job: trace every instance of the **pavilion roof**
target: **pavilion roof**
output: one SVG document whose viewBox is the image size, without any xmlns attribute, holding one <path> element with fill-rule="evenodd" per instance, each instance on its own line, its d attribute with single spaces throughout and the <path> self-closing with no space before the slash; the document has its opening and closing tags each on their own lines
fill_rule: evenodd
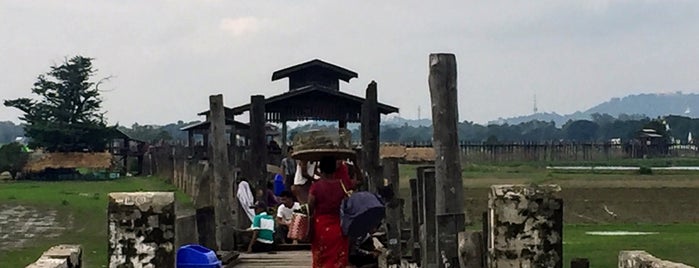
<svg viewBox="0 0 699 268">
<path fill-rule="evenodd" d="M 312 84 L 304 87 L 299 88 L 274 96 L 265 99 L 265 105 L 266 121 L 271 122 L 296 121 L 314 120 L 325 121 L 335 121 L 344 120 L 348 122 L 360 122 L 361 118 L 361 107 L 365 99 L 354 95 L 331 89 L 321 85 Z M 225 108 L 226 117 L 230 117 L 239 115 L 250 110 L 250 103 L 232 108 Z M 378 111 L 382 114 L 388 114 L 398 112 L 398 108 L 388 105 L 382 103 L 378 103 Z M 207 115 L 208 111 L 199 113 L 199 115 Z"/>
</svg>

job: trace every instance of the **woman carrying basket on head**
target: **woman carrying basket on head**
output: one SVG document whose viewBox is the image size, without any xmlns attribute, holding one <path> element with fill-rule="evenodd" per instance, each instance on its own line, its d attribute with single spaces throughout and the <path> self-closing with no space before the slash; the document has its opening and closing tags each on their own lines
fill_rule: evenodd
<svg viewBox="0 0 699 268">
<path fill-rule="evenodd" d="M 309 193 L 309 213 L 311 216 L 311 226 L 309 232 L 311 239 L 311 247 L 313 259 L 313 267 L 331 268 L 332 267 L 346 267 L 348 263 L 349 240 L 342 232 L 340 220 L 340 208 L 342 201 L 346 195 L 345 189 L 347 188 L 339 177 L 334 174 L 337 168 L 337 162 L 335 156 L 325 156 L 320 161 L 319 166 L 321 175 L 319 180 L 312 184 Z"/>
</svg>

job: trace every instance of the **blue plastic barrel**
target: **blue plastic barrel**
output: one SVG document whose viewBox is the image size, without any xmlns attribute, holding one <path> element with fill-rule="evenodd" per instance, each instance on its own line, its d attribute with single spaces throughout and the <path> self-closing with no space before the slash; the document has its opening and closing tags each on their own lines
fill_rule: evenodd
<svg viewBox="0 0 699 268">
<path fill-rule="evenodd" d="M 277 174 L 275 175 L 274 184 L 274 193 L 276 196 L 280 196 L 281 192 L 285 190 L 285 187 L 283 177 L 281 174 Z"/>
<path fill-rule="evenodd" d="M 177 257 L 176 268 L 222 268 L 221 263 L 218 259 L 214 251 L 202 246 L 194 244 L 191 244 L 180 247 L 177 252 Z"/>
</svg>

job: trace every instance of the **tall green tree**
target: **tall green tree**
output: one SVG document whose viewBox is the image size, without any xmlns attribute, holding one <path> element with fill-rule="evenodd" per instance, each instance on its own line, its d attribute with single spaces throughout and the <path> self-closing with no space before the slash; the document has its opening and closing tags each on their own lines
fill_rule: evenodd
<svg viewBox="0 0 699 268">
<path fill-rule="evenodd" d="M 91 80 L 96 72 L 92 64 L 92 58 L 77 56 L 66 60 L 60 65 L 53 65 L 50 71 L 39 76 L 31 89 L 32 94 L 37 95 L 38 99 L 24 98 L 3 101 L 5 106 L 17 108 L 24 113 L 20 118 L 25 124 L 24 128 L 27 136 L 31 139 L 30 146 L 43 148 L 49 151 L 103 151 L 113 129 L 106 126 L 104 114 L 101 110 L 102 99 L 100 97 L 99 85 L 107 78 L 96 81 Z"/>
</svg>

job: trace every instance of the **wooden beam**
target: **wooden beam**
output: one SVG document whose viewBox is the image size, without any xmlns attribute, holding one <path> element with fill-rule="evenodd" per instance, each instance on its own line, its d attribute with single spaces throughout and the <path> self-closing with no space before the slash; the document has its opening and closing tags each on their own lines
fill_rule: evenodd
<svg viewBox="0 0 699 268">
<path fill-rule="evenodd" d="M 419 191 L 418 182 L 418 178 L 411 178 L 409 182 L 410 183 L 411 201 L 411 238 L 411 242 L 408 246 L 410 247 L 412 255 L 412 261 L 420 263 L 420 253 L 419 249 L 420 233 L 420 223 L 419 219 L 420 215 L 419 210 L 419 197 L 418 193 Z"/>
<path fill-rule="evenodd" d="M 266 160 L 268 151 L 266 145 L 265 126 L 266 122 L 265 117 L 265 98 L 261 95 L 255 95 L 251 97 L 250 124 L 250 150 L 251 176 L 250 181 L 257 190 L 265 187 L 267 173 L 266 168 L 267 160 Z"/>
<path fill-rule="evenodd" d="M 232 178 L 229 167 L 228 151 L 223 100 L 223 95 L 214 95 L 209 98 L 211 115 L 211 121 L 210 132 L 212 136 L 212 150 L 211 157 L 213 168 L 213 173 L 215 188 L 215 195 L 214 202 L 216 229 L 216 239 L 218 250 L 235 250 L 234 229 L 236 223 L 231 212 L 231 202 L 238 202 L 232 196 L 232 189 L 231 184 Z"/>
<path fill-rule="evenodd" d="M 288 134 L 288 130 L 287 121 L 282 121 L 282 131 L 281 135 L 282 135 L 281 139 L 282 143 L 281 147 L 282 151 L 282 156 L 285 157 L 289 157 L 287 154 L 288 143 L 287 138 Z"/>
<path fill-rule="evenodd" d="M 366 90 L 366 98 L 362 106 L 361 119 L 362 145 L 362 167 L 364 171 L 368 173 L 368 180 L 367 180 L 370 191 L 375 192 L 383 183 L 382 173 L 380 172 L 379 159 L 379 125 L 380 121 L 378 109 L 377 88 L 376 82 L 372 81 L 368 86 Z"/>
<path fill-rule="evenodd" d="M 389 186 L 393 194 L 393 195 L 386 198 L 386 221 L 388 246 L 387 244 L 388 252 L 387 261 L 389 265 L 394 264 L 400 264 L 402 256 L 402 251 L 401 238 L 403 217 L 402 204 L 399 194 L 399 158 L 384 158 L 382 161 L 384 176 L 388 180 Z"/>
<path fill-rule="evenodd" d="M 423 203 L 421 207 L 423 210 L 422 214 L 423 222 L 421 230 L 421 257 L 422 265 L 419 267 L 425 267 L 429 268 L 433 267 L 437 267 L 437 243 L 436 220 L 435 202 L 436 198 L 435 177 L 435 167 L 427 166 L 417 168 L 418 176 L 418 182 L 422 184 L 422 201 Z"/>
<path fill-rule="evenodd" d="M 457 72 L 455 54 L 430 54 L 429 59 L 429 65 L 430 69 L 428 82 L 430 91 L 433 123 L 433 146 L 436 154 L 435 165 L 436 191 L 439 193 L 436 198 L 436 210 L 438 221 L 437 225 L 438 241 L 438 251 L 441 255 L 438 267 L 453 267 L 458 266 L 458 233 L 464 230 L 465 220 L 463 191 L 457 129 L 458 116 L 457 91 Z"/>
</svg>

